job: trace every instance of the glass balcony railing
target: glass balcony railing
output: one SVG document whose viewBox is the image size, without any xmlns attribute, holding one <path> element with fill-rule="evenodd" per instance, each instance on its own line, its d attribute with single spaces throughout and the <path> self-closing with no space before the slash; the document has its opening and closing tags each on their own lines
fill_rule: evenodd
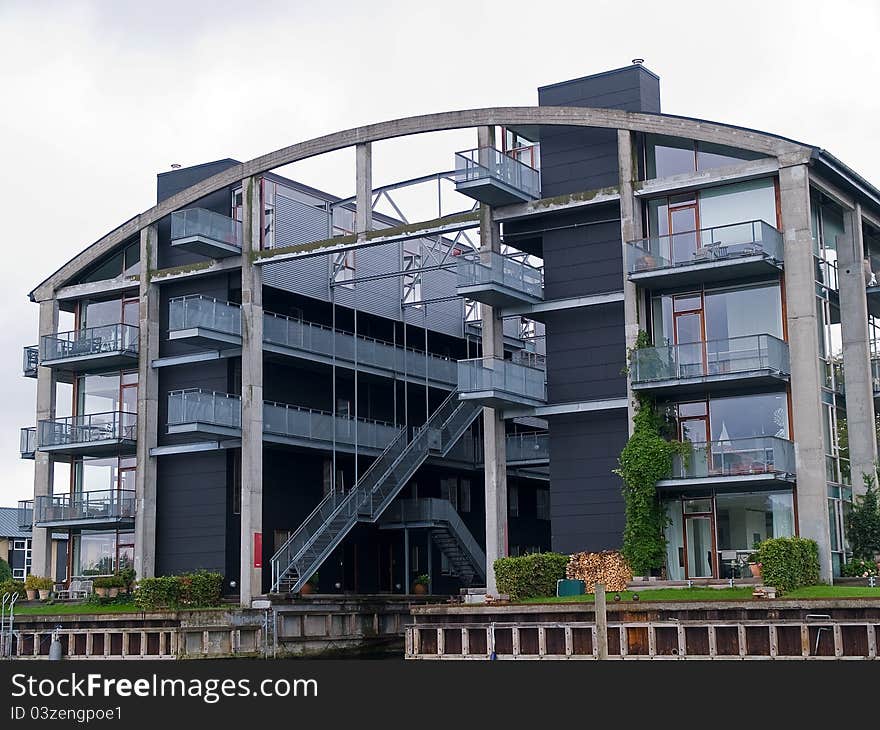
<svg viewBox="0 0 880 730">
<path fill-rule="evenodd" d="M 761 219 L 747 222 L 647 238 L 627 243 L 627 272 L 634 274 L 696 264 L 758 256 L 778 262 L 783 261 L 783 244 L 781 232 Z"/>
<path fill-rule="evenodd" d="M 200 328 L 225 334 L 241 336 L 241 311 L 238 305 L 202 295 L 190 295 L 169 299 L 169 332 Z"/>
<path fill-rule="evenodd" d="M 535 299 L 543 299 L 543 274 L 541 269 L 529 265 L 521 261 L 495 252 L 486 251 L 471 255 L 459 257 L 456 262 L 457 280 L 457 288 L 470 288 L 480 286 L 497 286 L 519 292 Z"/>
<path fill-rule="evenodd" d="M 84 447 L 88 445 L 109 442 L 136 441 L 137 415 L 133 413 L 113 411 L 40 421 L 38 425 L 38 441 L 40 449 L 56 448 L 75 445 Z"/>
<path fill-rule="evenodd" d="M 69 522 L 120 522 L 134 519 L 136 506 L 135 492 L 131 490 L 102 490 L 63 495 L 37 497 L 34 502 L 35 524 Z"/>
<path fill-rule="evenodd" d="M 727 339 L 645 348 L 633 351 L 630 371 L 633 385 L 638 384 L 712 376 L 732 375 L 765 371 L 781 374 L 790 374 L 788 344 L 775 337 L 767 334 L 761 334 Z"/>
<path fill-rule="evenodd" d="M 760 475 L 795 474 L 795 454 L 793 441 L 773 436 L 754 437 L 698 443 L 693 443 L 691 451 L 683 456 L 678 455 L 673 458 L 672 479 L 688 479 L 714 477 L 726 477 Z"/>
<path fill-rule="evenodd" d="M 235 429 L 241 429 L 241 396 L 199 389 L 187 389 L 169 392 L 167 422 L 169 426 L 198 423 Z"/>
<path fill-rule="evenodd" d="M 17 515 L 18 526 L 20 530 L 31 530 L 33 522 L 34 502 L 33 500 L 23 500 L 18 502 Z"/>
<path fill-rule="evenodd" d="M 200 208 L 193 208 L 185 210 L 173 212 L 171 216 L 171 242 L 192 238 L 201 238 L 218 243 L 227 247 L 240 249 L 242 245 L 242 223 L 224 215 Z"/>
<path fill-rule="evenodd" d="M 136 326 L 120 323 L 42 336 L 40 346 L 40 361 L 44 363 L 84 358 L 99 359 L 103 356 L 110 358 L 122 356 L 136 358 L 139 346 L 139 330 Z"/>
<path fill-rule="evenodd" d="M 390 423 L 365 419 L 356 419 L 334 415 L 328 412 L 313 410 L 285 404 L 266 402 L 264 406 L 264 433 L 285 437 L 299 438 L 311 441 L 330 443 L 335 441 L 339 443 L 383 451 L 401 430 Z"/>
<path fill-rule="evenodd" d="M 482 181 L 499 182 L 528 198 L 536 199 L 540 197 L 540 171 L 506 154 L 502 151 L 491 147 L 482 147 L 455 153 L 455 181 L 457 185 Z"/>
<path fill-rule="evenodd" d="M 485 398 L 514 402 L 542 402 L 546 401 L 545 371 L 496 358 L 478 358 L 458 361 L 458 390 L 462 395 L 475 394 L 485 394 Z"/>
<path fill-rule="evenodd" d="M 545 432 L 530 432 L 532 433 L 511 434 L 506 437 L 506 453 L 508 463 L 544 461 L 549 461 L 549 434 Z"/>
<path fill-rule="evenodd" d="M 36 449 L 36 427 L 27 427 L 20 430 L 20 452 L 22 458 L 34 458 L 34 454 Z"/>
<path fill-rule="evenodd" d="M 22 371 L 24 376 L 33 378 L 37 377 L 38 366 L 39 362 L 39 347 L 35 345 L 33 346 L 27 346 L 23 348 L 23 352 Z"/>
</svg>

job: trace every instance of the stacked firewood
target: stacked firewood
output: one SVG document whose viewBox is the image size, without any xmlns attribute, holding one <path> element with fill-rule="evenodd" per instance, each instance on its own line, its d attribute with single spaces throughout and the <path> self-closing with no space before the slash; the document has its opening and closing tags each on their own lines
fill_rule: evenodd
<svg viewBox="0 0 880 730">
<path fill-rule="evenodd" d="M 595 583 L 604 583 L 606 591 L 622 591 L 626 589 L 627 583 L 633 578 L 632 573 L 622 555 L 616 551 L 604 551 L 600 552 L 582 552 L 571 555 L 566 568 L 566 578 L 584 581 L 586 593 L 593 593 Z"/>
</svg>

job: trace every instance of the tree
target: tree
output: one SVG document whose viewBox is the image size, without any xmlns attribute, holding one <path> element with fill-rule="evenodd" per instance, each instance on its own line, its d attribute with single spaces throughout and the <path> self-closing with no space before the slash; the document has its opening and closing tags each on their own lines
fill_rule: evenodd
<svg viewBox="0 0 880 730">
<path fill-rule="evenodd" d="M 880 499 L 877 488 L 877 475 L 863 474 L 866 490 L 865 494 L 855 498 L 852 509 L 846 519 L 846 525 L 847 535 L 854 558 L 873 561 L 875 553 L 880 552 Z"/>
<path fill-rule="evenodd" d="M 0 584 L 13 578 L 12 572 L 10 567 L 8 563 L 2 558 L 0 558 Z"/>
</svg>

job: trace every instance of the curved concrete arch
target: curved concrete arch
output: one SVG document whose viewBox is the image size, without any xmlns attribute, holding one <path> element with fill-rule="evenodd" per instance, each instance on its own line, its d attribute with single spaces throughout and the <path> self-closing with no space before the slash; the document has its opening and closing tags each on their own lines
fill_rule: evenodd
<svg viewBox="0 0 880 730">
<path fill-rule="evenodd" d="M 670 135 L 730 146 L 774 157 L 792 157 L 803 163 L 809 158 L 813 148 L 780 137 L 729 125 L 677 116 L 581 107 L 493 107 L 487 108 L 444 112 L 397 119 L 340 131 L 283 148 L 228 169 L 176 194 L 131 219 L 106 235 L 77 255 L 31 292 L 31 298 L 40 301 L 51 297 L 54 290 L 78 271 L 145 227 L 213 192 L 247 178 L 299 161 L 359 144 L 419 134 L 485 126 L 567 126 L 601 128 Z"/>
</svg>

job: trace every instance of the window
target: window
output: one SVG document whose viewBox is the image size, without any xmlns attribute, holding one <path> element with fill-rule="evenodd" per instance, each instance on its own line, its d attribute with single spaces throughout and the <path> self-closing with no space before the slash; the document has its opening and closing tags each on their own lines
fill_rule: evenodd
<svg viewBox="0 0 880 730">
<path fill-rule="evenodd" d="M 411 550 L 411 563 L 410 568 L 411 572 L 416 572 L 420 571 L 421 567 L 421 562 L 420 558 L 421 556 L 420 545 L 412 545 Z"/>
<path fill-rule="evenodd" d="M 140 272 L 140 240 L 138 236 L 101 260 L 78 279 L 76 283 L 87 283 L 114 279 L 123 275 L 132 276 Z"/>
<path fill-rule="evenodd" d="M 482 319 L 480 303 L 470 299 L 464 298 L 464 316 L 465 322 L 478 322 Z"/>
<path fill-rule="evenodd" d="M 18 568 L 12 570 L 13 575 L 13 579 L 17 581 L 22 581 L 26 579 L 25 569 Z"/>
<path fill-rule="evenodd" d="M 459 512 L 464 513 L 469 513 L 471 510 L 471 483 L 469 479 L 461 479 L 459 487 Z"/>
<path fill-rule="evenodd" d="M 275 244 L 275 200 L 276 184 L 263 178 L 262 183 L 263 217 L 261 227 L 261 248 L 266 249 L 273 248 Z"/>
<path fill-rule="evenodd" d="M 27 544 L 26 540 L 14 540 L 12 549 L 16 551 L 25 551 L 27 548 Z"/>
<path fill-rule="evenodd" d="M 72 556 L 73 576 L 83 576 L 112 575 L 120 570 L 133 566 L 134 532 L 90 532 L 73 535 Z"/>
<path fill-rule="evenodd" d="M 547 489 L 536 489 L 536 509 L 537 519 L 542 520 L 550 520 L 550 491 Z"/>
<path fill-rule="evenodd" d="M 519 517 L 519 496 L 518 487 L 514 486 L 508 486 L 508 511 L 510 517 Z"/>
<path fill-rule="evenodd" d="M 351 250 L 333 254 L 331 260 L 331 265 L 332 269 L 331 274 L 332 281 L 350 288 L 354 287 L 355 269 L 355 250 Z"/>
<path fill-rule="evenodd" d="M 404 242 L 403 247 L 403 262 L 402 271 L 404 272 L 402 298 L 404 304 L 418 305 L 422 298 L 421 284 L 422 278 L 420 271 L 422 265 L 421 246 L 417 240 L 416 242 Z"/>
<path fill-rule="evenodd" d="M 762 154 L 721 145 L 681 138 L 662 135 L 646 135 L 646 179 L 659 178 L 708 170 L 737 164 L 744 161 L 762 158 Z"/>
<path fill-rule="evenodd" d="M 232 191 L 232 208 L 231 213 L 234 220 L 241 222 L 243 215 L 243 193 L 242 188 L 238 188 Z"/>
</svg>

